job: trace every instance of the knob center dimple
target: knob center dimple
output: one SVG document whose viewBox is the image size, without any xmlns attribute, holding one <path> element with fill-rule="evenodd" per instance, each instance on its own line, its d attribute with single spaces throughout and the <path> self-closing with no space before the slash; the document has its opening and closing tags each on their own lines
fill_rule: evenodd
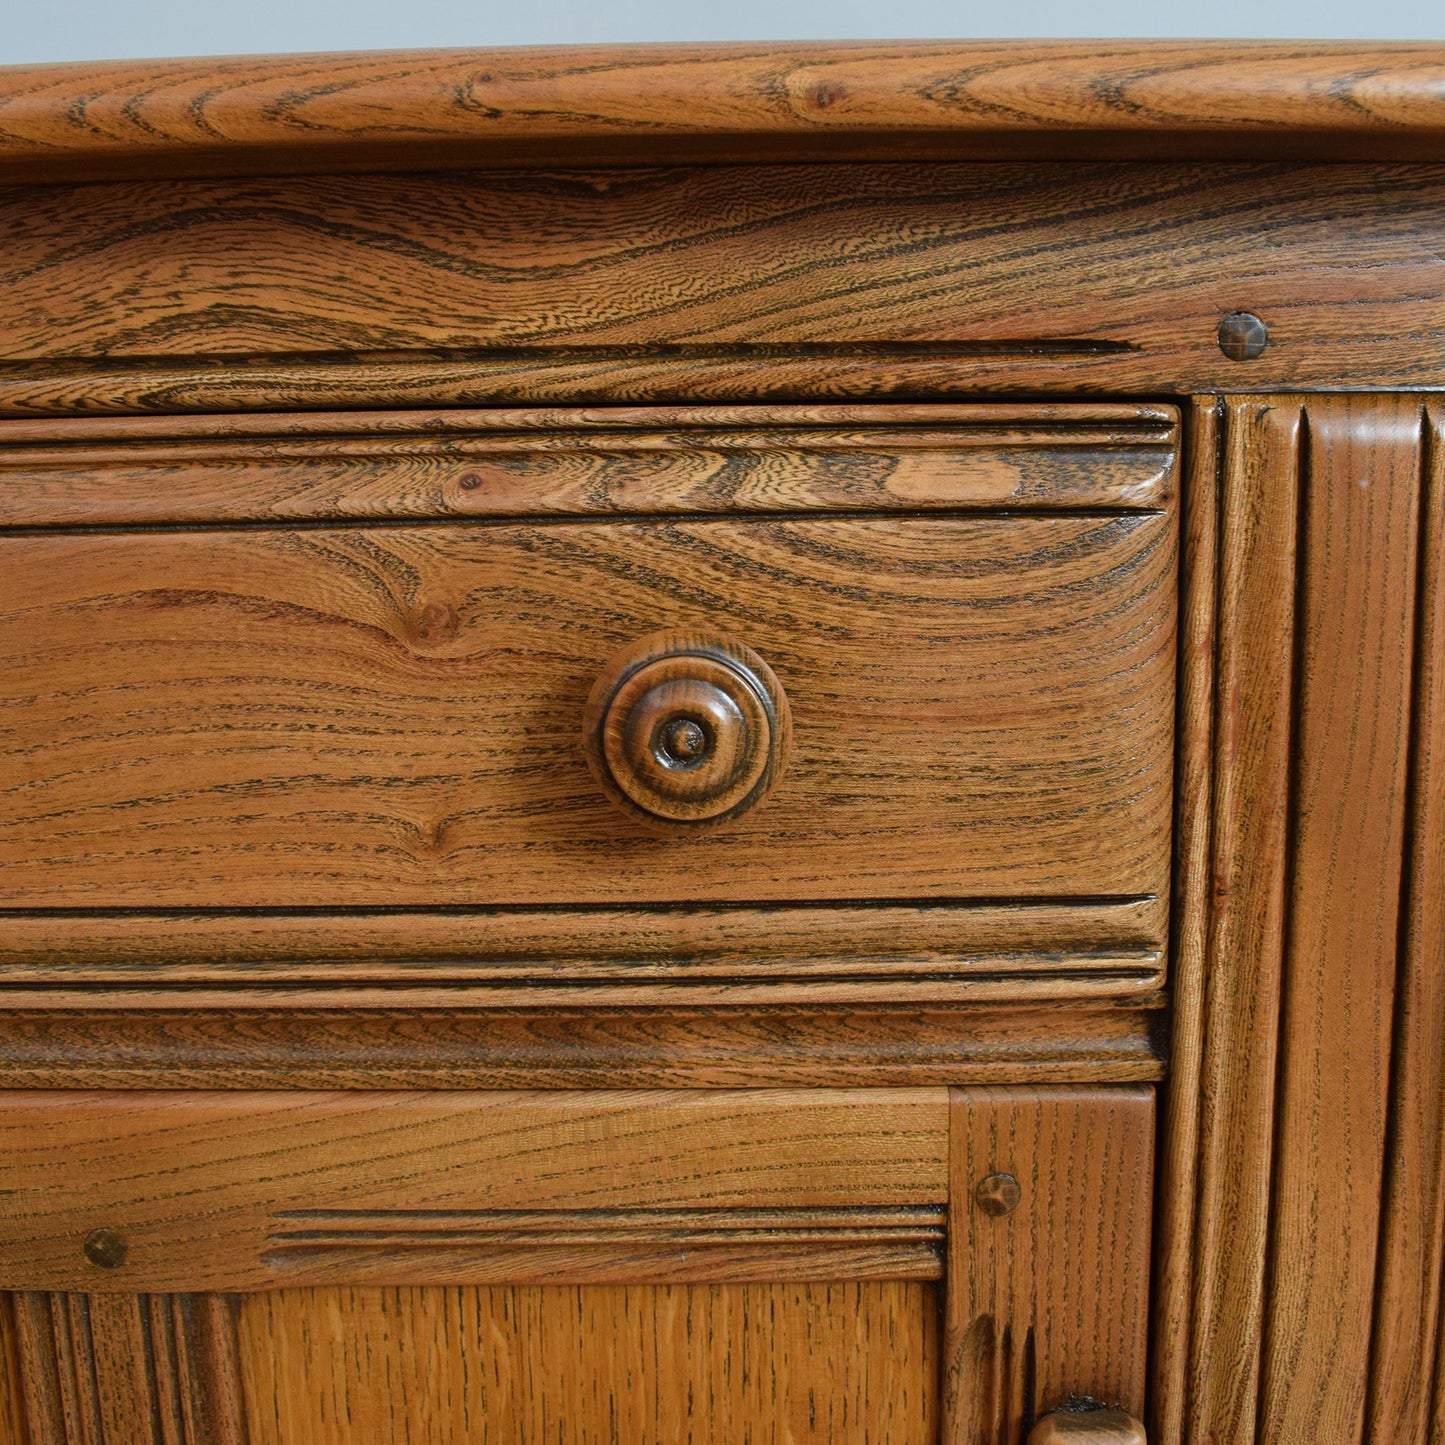
<svg viewBox="0 0 1445 1445">
<path fill-rule="evenodd" d="M 658 730 L 655 746 L 657 760 L 666 766 L 685 768 L 695 766 L 706 760 L 712 749 L 712 743 L 707 730 L 702 723 L 692 717 L 680 716 L 666 720 Z"/>
</svg>

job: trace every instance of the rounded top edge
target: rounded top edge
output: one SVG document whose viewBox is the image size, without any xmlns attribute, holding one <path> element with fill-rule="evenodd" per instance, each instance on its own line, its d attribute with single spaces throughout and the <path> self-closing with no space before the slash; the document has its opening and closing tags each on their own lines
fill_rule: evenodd
<svg viewBox="0 0 1445 1445">
<path fill-rule="evenodd" d="M 665 44 L 368 52 L 0 66 L 0 182 L 344 170 L 842 160 L 1149 159 L 1439 160 L 1445 152 L 1445 45 L 1403 42 L 1052 41 Z"/>
</svg>

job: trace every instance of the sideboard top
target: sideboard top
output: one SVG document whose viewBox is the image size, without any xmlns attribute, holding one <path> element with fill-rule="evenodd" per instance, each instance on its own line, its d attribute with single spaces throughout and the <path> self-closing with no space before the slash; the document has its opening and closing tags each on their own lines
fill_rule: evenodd
<svg viewBox="0 0 1445 1445">
<path fill-rule="evenodd" d="M 125 177 L 289 173 L 329 170 L 827 160 L 1176 159 L 1445 161 L 1445 46 L 1408 43 L 1030 41 L 521 48 L 106 62 L 0 68 L 0 182 L 42 182 Z"/>
</svg>

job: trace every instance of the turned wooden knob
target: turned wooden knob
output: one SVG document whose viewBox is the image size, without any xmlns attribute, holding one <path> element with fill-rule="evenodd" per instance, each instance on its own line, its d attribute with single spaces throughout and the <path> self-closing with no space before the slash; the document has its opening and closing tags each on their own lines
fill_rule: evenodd
<svg viewBox="0 0 1445 1445">
<path fill-rule="evenodd" d="M 584 711 L 584 741 L 591 770 L 610 799 L 632 816 L 662 830 L 676 833 L 717 826 L 741 816 L 764 799 L 782 772 L 789 746 L 791 723 L 787 699 L 774 673 L 758 654 L 741 642 L 705 632 L 674 631 L 650 634 L 613 659 L 595 683 Z"/>
<path fill-rule="evenodd" d="M 1138 1420 L 1122 1411 L 1101 1408 L 1078 1410 L 1066 1408 L 1047 1414 L 1040 1418 L 1028 1435 L 1027 1445 L 1148 1445 L 1144 1428 Z"/>
</svg>

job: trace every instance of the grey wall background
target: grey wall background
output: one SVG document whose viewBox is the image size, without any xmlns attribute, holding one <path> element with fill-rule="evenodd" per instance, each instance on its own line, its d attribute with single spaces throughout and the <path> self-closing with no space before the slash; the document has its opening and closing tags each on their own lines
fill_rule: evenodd
<svg viewBox="0 0 1445 1445">
<path fill-rule="evenodd" d="M 1083 36 L 1390 39 L 1445 40 L 1445 0 L 1192 0 L 903 0 L 554 0 L 0 0 L 0 63 L 295 51 L 580 42 Z"/>
</svg>

